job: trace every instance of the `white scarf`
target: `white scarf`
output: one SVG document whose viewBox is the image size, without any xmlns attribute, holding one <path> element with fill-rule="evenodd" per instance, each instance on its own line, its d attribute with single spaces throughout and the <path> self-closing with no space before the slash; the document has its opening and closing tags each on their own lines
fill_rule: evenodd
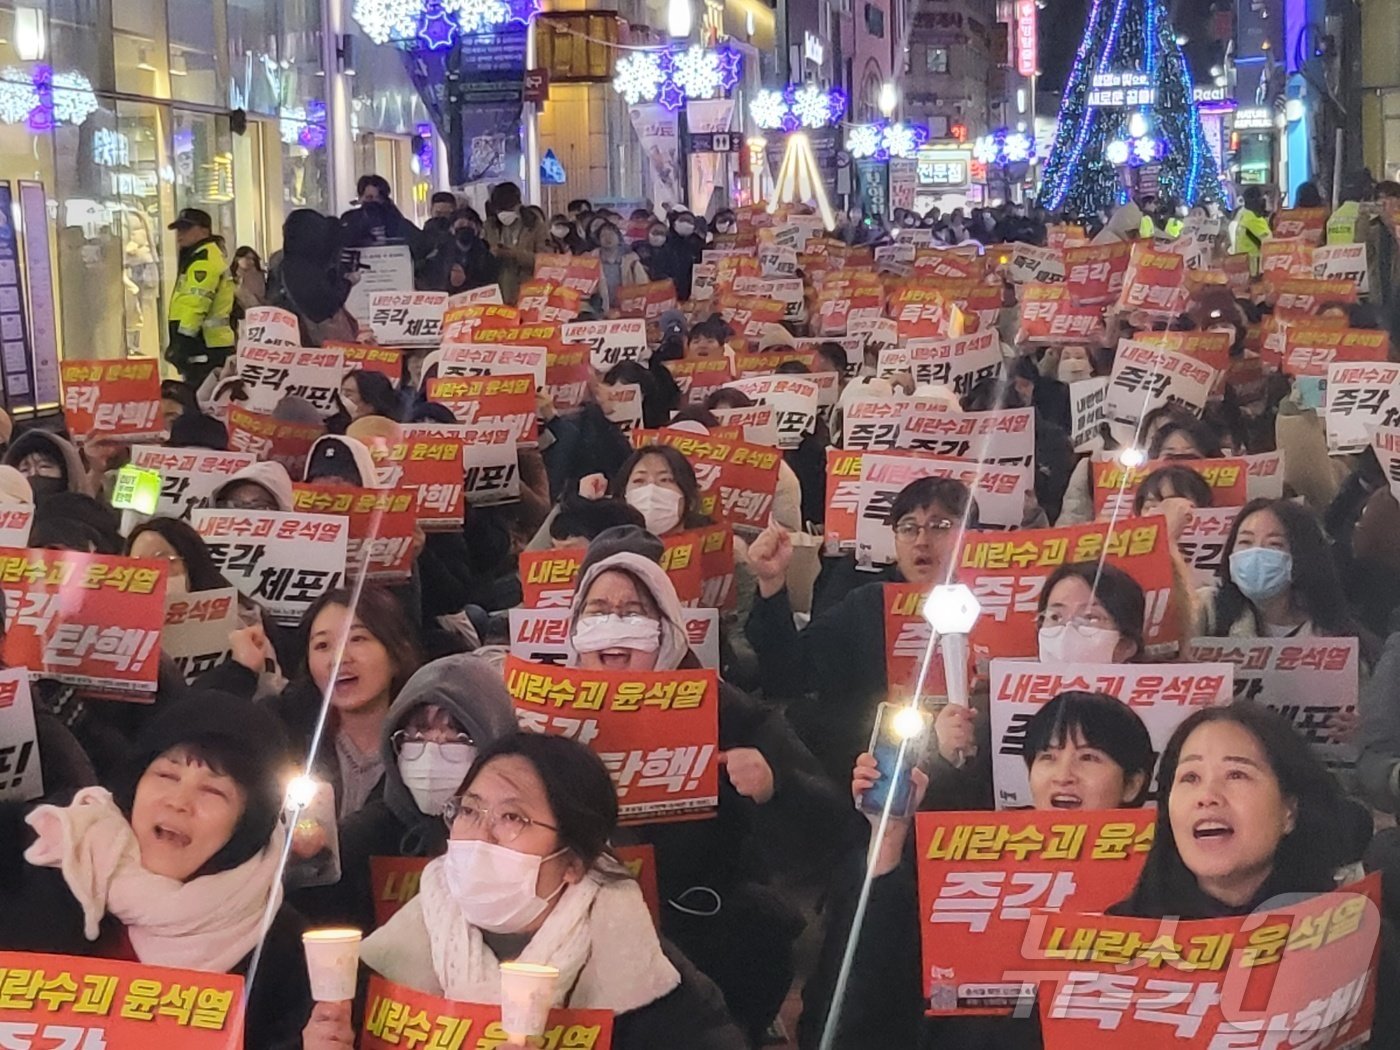
<svg viewBox="0 0 1400 1050">
<path fill-rule="evenodd" d="M 620 1014 L 645 1006 L 675 989 L 681 977 L 664 954 L 638 886 L 631 878 L 607 882 L 592 872 L 584 880 L 567 888 L 539 930 L 534 934 L 516 961 L 552 966 L 559 970 L 554 1005 L 583 1009 L 605 1009 Z M 433 967 L 445 997 L 462 1002 L 493 1004 L 500 1003 L 500 964 L 485 942 L 480 930 L 469 925 L 448 889 L 442 857 L 427 864 L 420 880 L 420 899 Z"/>
<path fill-rule="evenodd" d="M 274 908 L 280 904 L 282 889 L 277 875 L 280 862 L 277 831 L 268 848 L 236 868 L 183 882 L 150 872 L 141 866 L 139 847 L 132 828 L 105 788 L 92 787 L 79 790 L 70 806 L 41 805 L 25 817 L 39 837 L 25 853 L 25 859 L 36 866 L 58 868 L 84 913 L 84 933 L 88 940 L 97 940 L 101 919 L 109 912 L 123 923 L 138 959 L 147 964 L 227 973 L 257 945 L 270 894 L 275 895 Z"/>
</svg>

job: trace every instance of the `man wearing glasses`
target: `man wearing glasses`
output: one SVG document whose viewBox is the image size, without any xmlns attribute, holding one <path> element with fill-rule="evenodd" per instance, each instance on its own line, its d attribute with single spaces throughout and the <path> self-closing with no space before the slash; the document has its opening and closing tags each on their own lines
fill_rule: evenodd
<svg viewBox="0 0 1400 1050">
<path fill-rule="evenodd" d="M 854 758 L 865 750 L 876 706 L 890 691 L 885 668 L 884 582 L 909 582 L 931 587 L 949 578 L 962 529 L 978 526 L 968 487 L 952 478 L 924 478 L 909 484 L 895 496 L 887 521 L 894 534 L 895 562 L 890 569 L 870 576 L 825 610 L 814 604 L 814 619 L 800 631 L 794 619 L 786 586 L 786 573 L 792 557 L 792 541 L 785 531 L 772 525 L 749 547 L 749 564 L 758 581 L 758 591 L 745 630 L 759 659 L 765 695 L 771 700 L 789 700 L 788 716 L 813 752 L 837 780 L 848 784 Z"/>
</svg>

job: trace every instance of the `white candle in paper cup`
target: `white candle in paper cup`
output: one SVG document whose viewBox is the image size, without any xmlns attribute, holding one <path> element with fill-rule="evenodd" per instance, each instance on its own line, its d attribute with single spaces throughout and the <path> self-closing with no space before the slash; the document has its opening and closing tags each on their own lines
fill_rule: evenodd
<svg viewBox="0 0 1400 1050">
<path fill-rule="evenodd" d="M 560 972 L 554 967 L 516 962 L 508 962 L 500 964 L 502 1025 L 511 1041 L 519 1042 L 544 1034 L 553 998 L 553 991 Z"/>
<path fill-rule="evenodd" d="M 305 930 L 302 936 L 313 1000 L 320 1002 L 341 1002 L 351 1000 L 355 997 L 357 983 L 360 945 L 363 933 L 354 927 Z"/>
</svg>

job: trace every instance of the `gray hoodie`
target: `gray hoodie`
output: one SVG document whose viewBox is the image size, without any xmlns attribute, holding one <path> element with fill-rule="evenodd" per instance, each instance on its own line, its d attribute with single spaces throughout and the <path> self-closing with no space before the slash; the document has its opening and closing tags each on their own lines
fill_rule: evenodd
<svg viewBox="0 0 1400 1050">
<path fill-rule="evenodd" d="M 384 726 L 381 747 L 385 770 L 383 796 L 386 804 L 410 834 L 441 831 L 445 839 L 445 829 L 438 814 L 423 814 L 400 776 L 392 736 L 405 725 L 412 713 L 421 706 L 433 704 L 447 711 L 481 750 L 517 729 L 513 707 L 499 670 L 486 660 L 472 654 L 460 654 L 441 658 L 424 665 L 408 680 L 391 706 Z"/>
<path fill-rule="evenodd" d="M 213 494 L 213 501 L 215 505 L 229 489 L 241 483 L 253 483 L 263 488 L 276 501 L 278 511 L 291 512 L 293 500 L 293 485 L 289 474 L 281 463 L 270 461 L 258 461 L 236 472 L 217 488 Z"/>
<path fill-rule="evenodd" d="M 4 465 L 16 466 L 30 454 L 37 452 L 55 459 L 63 466 L 67 491 L 93 496 L 87 472 L 78 448 L 72 443 L 59 435 L 41 428 L 36 427 L 25 431 L 7 449 L 3 458 Z"/>
</svg>

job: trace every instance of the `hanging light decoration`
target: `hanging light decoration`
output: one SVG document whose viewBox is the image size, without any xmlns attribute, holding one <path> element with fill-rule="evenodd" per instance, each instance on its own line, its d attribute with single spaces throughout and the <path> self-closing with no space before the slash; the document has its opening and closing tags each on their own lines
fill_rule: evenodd
<svg viewBox="0 0 1400 1050">
<path fill-rule="evenodd" d="M 796 132 L 788 137 L 783 159 L 776 177 L 773 195 L 767 206 L 768 213 L 773 215 L 783 203 L 810 203 L 816 206 L 827 229 L 835 229 L 835 217 L 810 140 L 805 132 Z"/>
<path fill-rule="evenodd" d="M 790 132 L 800 127 L 814 130 L 838 124 L 845 113 L 847 101 L 845 93 L 838 88 L 824 89 L 814 84 L 793 84 L 783 90 L 767 89 L 758 92 L 750 105 L 750 115 L 758 126 L 766 130 L 781 130 Z"/>
<path fill-rule="evenodd" d="M 892 123 L 882 121 L 874 124 L 854 125 L 848 128 L 846 136 L 846 149 L 856 159 L 872 158 L 883 161 L 892 158 L 913 158 L 929 136 L 928 128 L 923 125 L 902 122 Z"/>
<path fill-rule="evenodd" d="M 22 123 L 27 119 L 30 113 L 40 105 L 40 99 L 32 78 L 26 70 L 11 66 L 0 70 L 0 121 L 11 124 Z"/>
<path fill-rule="evenodd" d="M 1002 127 L 989 134 L 979 137 L 973 145 L 973 155 L 975 160 L 988 165 L 1000 167 L 1008 167 L 1014 164 L 1028 163 L 1035 158 L 1034 141 L 1027 133 Z"/>
<path fill-rule="evenodd" d="M 352 16 L 369 39 L 378 44 L 391 43 L 406 50 L 436 50 L 450 45 L 456 37 L 497 31 L 513 24 L 525 26 L 536 10 L 535 0 L 353 0 Z"/>
<path fill-rule="evenodd" d="M 738 83 L 743 59 L 737 50 L 729 47 L 708 48 L 693 45 L 666 49 L 634 51 L 616 64 L 613 87 L 630 105 L 659 101 L 669 108 L 678 109 L 689 100 L 705 100 L 729 94 Z"/>
</svg>

